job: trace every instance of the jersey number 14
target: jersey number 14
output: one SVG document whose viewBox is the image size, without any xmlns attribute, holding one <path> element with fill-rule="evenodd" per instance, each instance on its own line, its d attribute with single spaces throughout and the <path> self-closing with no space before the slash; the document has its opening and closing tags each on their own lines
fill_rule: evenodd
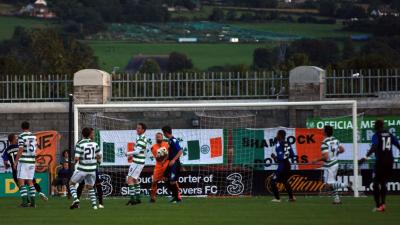
<svg viewBox="0 0 400 225">
<path fill-rule="evenodd" d="M 389 137 L 382 137 L 382 150 L 385 151 L 385 150 L 390 151 L 391 149 L 391 138 Z"/>
</svg>

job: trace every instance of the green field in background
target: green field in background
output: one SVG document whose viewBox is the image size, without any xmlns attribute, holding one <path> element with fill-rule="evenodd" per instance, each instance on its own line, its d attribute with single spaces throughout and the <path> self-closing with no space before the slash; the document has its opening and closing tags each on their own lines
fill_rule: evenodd
<svg viewBox="0 0 400 225">
<path fill-rule="evenodd" d="M 11 38 L 14 31 L 15 27 L 19 26 L 33 28 L 38 28 L 42 27 L 51 26 L 51 22 L 49 21 L 34 19 L 25 18 L 13 17 L 0 16 L 0 28 L 1 26 L 0 33 L 0 41 L 3 40 Z"/>
<path fill-rule="evenodd" d="M 171 52 L 175 51 L 187 54 L 189 58 L 191 58 L 195 67 L 201 69 L 206 69 L 212 66 L 228 64 L 245 64 L 250 65 L 252 62 L 252 57 L 254 49 L 261 47 L 271 47 L 273 43 L 268 44 L 264 43 L 256 44 L 231 44 L 227 43 L 215 44 L 190 44 L 168 43 L 139 43 L 111 41 L 90 41 L 89 44 L 94 50 L 97 57 L 99 58 L 100 66 L 103 70 L 110 71 L 116 66 L 122 69 L 126 66 L 130 58 L 138 54 L 149 55 L 167 55 Z"/>
<path fill-rule="evenodd" d="M 297 35 L 306 38 L 340 38 L 349 37 L 355 34 L 360 34 L 360 33 L 344 31 L 341 30 L 343 26 L 338 22 L 335 24 L 313 24 L 309 23 L 305 24 L 301 23 L 274 22 L 273 22 L 271 23 L 238 23 L 234 25 L 248 29 L 252 29 L 265 31 L 265 30 L 278 33 L 283 34 Z"/>
</svg>

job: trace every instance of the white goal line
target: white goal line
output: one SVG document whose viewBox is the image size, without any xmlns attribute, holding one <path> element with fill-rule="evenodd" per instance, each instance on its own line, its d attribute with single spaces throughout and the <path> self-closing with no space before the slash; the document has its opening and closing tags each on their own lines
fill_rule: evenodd
<svg viewBox="0 0 400 225">
<path fill-rule="evenodd" d="M 278 102 L 262 100 L 256 102 L 247 100 L 239 100 L 241 101 L 223 102 L 219 102 L 207 101 L 174 103 L 166 102 L 149 103 L 145 102 L 139 103 L 121 103 L 99 104 L 74 104 L 74 137 L 75 143 L 78 141 L 80 132 L 78 131 L 79 123 L 79 109 L 86 109 L 127 108 L 144 109 L 176 108 L 182 109 L 189 108 L 218 108 L 241 107 L 263 107 L 286 106 L 315 106 L 338 105 L 348 105 L 352 107 L 353 141 L 353 165 L 354 181 L 353 179 L 354 187 L 354 196 L 359 198 L 359 193 L 358 189 L 359 185 L 358 180 L 359 179 L 358 172 L 358 146 L 357 107 L 357 100 L 346 100 L 324 101 L 314 101 L 282 102 Z"/>
</svg>

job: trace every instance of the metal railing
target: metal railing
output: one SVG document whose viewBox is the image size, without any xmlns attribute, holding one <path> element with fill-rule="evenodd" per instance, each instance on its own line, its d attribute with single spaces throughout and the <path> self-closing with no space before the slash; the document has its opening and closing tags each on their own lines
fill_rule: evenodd
<svg viewBox="0 0 400 225">
<path fill-rule="evenodd" d="M 68 96 L 73 90 L 73 82 L 72 75 L 0 75 L 0 102 L 55 102 L 68 101 Z"/>
<path fill-rule="evenodd" d="M 328 98 L 340 98 L 369 97 L 378 97 L 382 98 L 389 97 L 400 97 L 400 69 L 367 69 L 365 70 L 353 70 L 327 71 L 325 86 L 325 96 Z"/>
<path fill-rule="evenodd" d="M 276 73 L 272 72 L 222 73 L 217 73 L 210 72 L 206 73 L 179 73 L 157 74 L 121 74 L 113 75 L 112 80 L 112 101 L 133 101 L 138 100 L 142 101 L 159 100 L 175 100 L 226 99 L 265 98 L 274 99 L 288 98 L 288 74 L 283 72 Z"/>
<path fill-rule="evenodd" d="M 237 73 L 229 72 L 179 73 L 155 74 L 112 74 L 112 101 L 140 101 L 163 100 L 242 99 L 288 99 L 288 93 L 289 77 L 287 72 L 255 72 Z M 385 98 L 400 97 L 400 69 L 370 69 L 368 70 L 342 70 L 327 71 L 325 86 L 325 98 L 351 98 L 374 97 Z M 73 75 L 0 75 L 0 102 L 55 102 L 68 101 L 68 94 L 73 92 Z"/>
</svg>

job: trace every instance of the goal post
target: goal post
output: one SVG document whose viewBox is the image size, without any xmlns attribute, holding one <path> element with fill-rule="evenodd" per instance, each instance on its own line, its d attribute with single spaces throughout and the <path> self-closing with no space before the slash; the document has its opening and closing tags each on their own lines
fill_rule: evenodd
<svg viewBox="0 0 400 225">
<path fill-rule="evenodd" d="M 308 101 L 288 102 L 257 100 L 258 101 L 240 100 L 232 100 L 228 102 L 213 101 L 176 102 L 173 103 L 169 102 L 147 102 L 125 103 L 94 104 L 74 104 L 74 137 L 75 143 L 78 141 L 80 132 L 79 131 L 79 116 L 82 111 L 99 110 L 106 110 L 111 109 L 116 111 L 128 108 L 139 110 L 172 109 L 207 109 L 211 110 L 216 109 L 233 110 L 239 108 L 250 108 L 248 107 L 259 108 L 282 107 L 309 106 L 346 106 L 351 107 L 352 114 L 352 141 L 353 139 L 352 148 L 353 161 L 354 191 L 354 197 L 359 197 L 359 172 L 358 157 L 359 159 L 358 150 L 358 141 L 357 100 L 320 101 Z"/>
</svg>

